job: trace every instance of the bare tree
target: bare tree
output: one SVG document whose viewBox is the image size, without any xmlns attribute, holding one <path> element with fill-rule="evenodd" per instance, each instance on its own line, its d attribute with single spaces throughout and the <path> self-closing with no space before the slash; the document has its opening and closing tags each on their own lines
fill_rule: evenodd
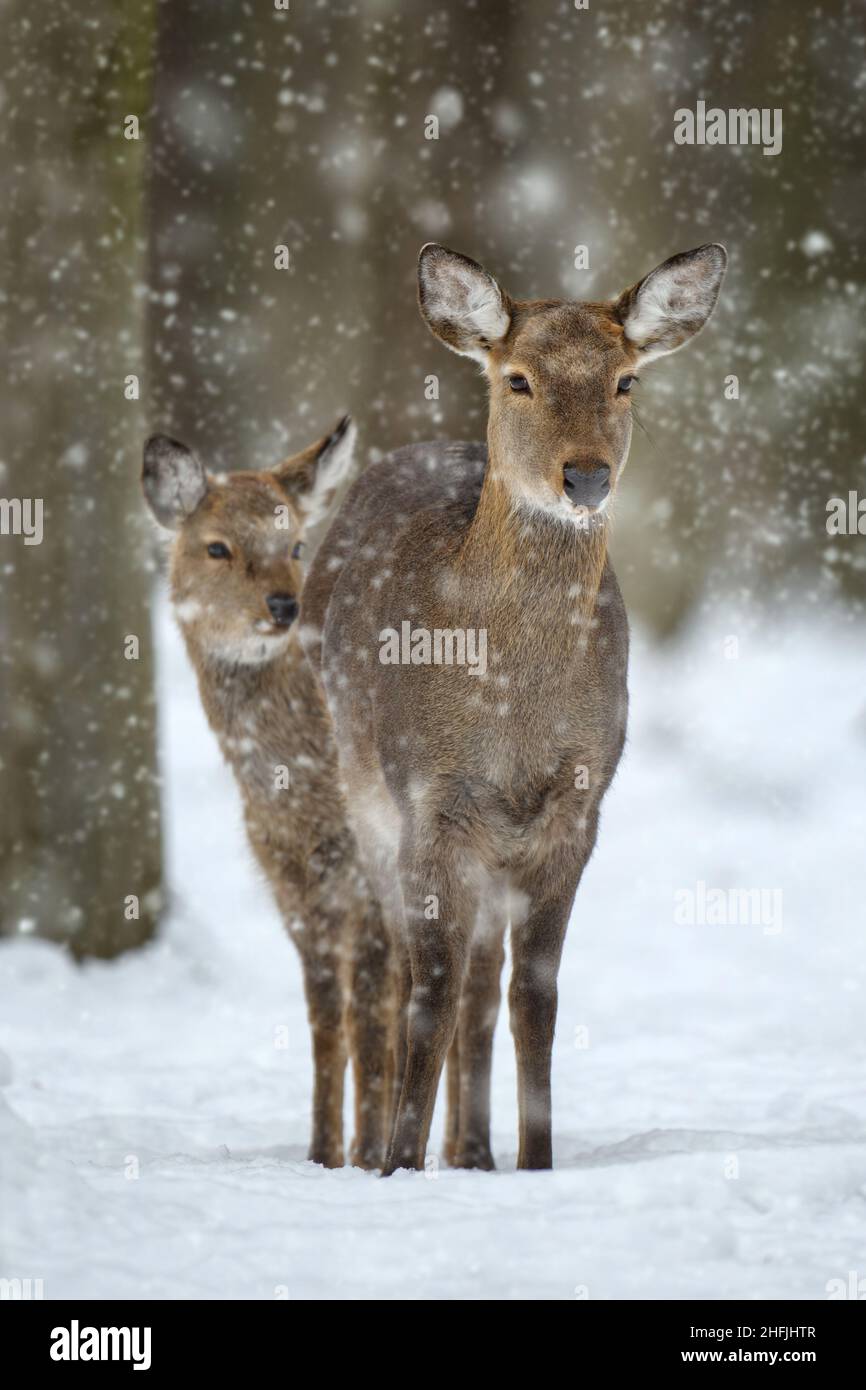
<svg viewBox="0 0 866 1390">
<path fill-rule="evenodd" d="M 141 201 L 143 149 L 147 134 L 154 10 L 147 1 L 89 0 L 85 14 L 68 1 L 36 15 L 24 0 L 10 0 L 6 13 L 7 109 L 4 115 L 4 315 L 9 354 L 4 380 L 0 493 L 7 502 L 30 500 L 32 518 L 42 505 L 42 535 L 0 534 L 0 927 L 4 934 L 27 932 L 66 942 L 77 956 L 112 956 L 151 937 L 160 907 L 161 845 L 146 545 L 137 477 L 142 424 L 138 401 L 143 331 Z"/>
</svg>

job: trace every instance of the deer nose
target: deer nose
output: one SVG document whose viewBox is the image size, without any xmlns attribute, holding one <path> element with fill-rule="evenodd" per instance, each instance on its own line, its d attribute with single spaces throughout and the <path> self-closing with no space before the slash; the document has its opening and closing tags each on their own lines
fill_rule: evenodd
<svg viewBox="0 0 866 1390">
<path fill-rule="evenodd" d="M 592 460 L 582 465 L 570 463 L 563 468 L 563 482 L 565 494 L 574 506 L 599 507 L 610 492 L 610 466 L 601 462 Z"/>
<path fill-rule="evenodd" d="M 289 627 L 297 616 L 299 609 L 299 603 L 295 597 L 285 593 L 273 593 L 267 597 L 266 602 L 273 621 L 280 626 Z"/>
</svg>

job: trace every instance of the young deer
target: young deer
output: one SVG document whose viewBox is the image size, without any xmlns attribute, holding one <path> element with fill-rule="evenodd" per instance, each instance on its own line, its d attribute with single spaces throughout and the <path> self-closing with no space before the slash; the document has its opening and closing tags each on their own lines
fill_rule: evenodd
<svg viewBox="0 0 866 1390">
<path fill-rule="evenodd" d="M 343 1164 L 342 1105 L 347 1051 L 353 1058 L 357 1123 L 351 1161 L 370 1169 L 381 1165 L 390 1117 L 388 949 L 380 914 L 360 865 L 340 794 L 336 752 L 328 712 L 298 641 L 295 623 L 302 585 L 300 558 L 306 529 L 322 515 L 351 462 L 355 430 L 346 417 L 326 438 L 271 471 L 210 476 L 189 448 L 162 435 L 149 439 L 144 448 L 143 490 L 156 521 L 173 532 L 170 572 L 172 602 L 197 676 L 203 707 L 241 790 L 249 842 L 272 887 L 285 925 L 300 954 L 310 1023 L 315 1074 L 310 1159 L 333 1168 Z"/>
<path fill-rule="evenodd" d="M 596 840 L 600 804 L 620 758 L 626 730 L 627 618 L 606 550 L 609 505 L 627 460 L 632 428 L 629 392 L 643 363 L 680 347 L 704 326 L 716 303 L 727 259 L 722 247 L 711 244 L 672 258 L 612 302 L 513 301 L 479 265 L 438 245 L 426 245 L 419 260 L 421 315 L 445 345 L 482 363 L 491 395 L 487 443 L 405 447 L 368 470 L 352 488 L 315 560 L 305 591 L 301 639 L 323 673 L 353 818 L 401 959 L 401 1093 L 385 1171 L 422 1166 L 439 1076 L 450 1046 L 448 1156 L 458 1164 L 493 1167 L 489 1136 L 489 1074 L 505 925 L 511 921 L 513 965 L 509 1002 L 518 1066 L 519 1168 L 548 1168 L 552 1160 L 550 1074 L 560 956 L 575 892 Z M 486 634 L 487 667 L 453 664 L 455 642 Z M 429 664 L 439 629 L 451 643 L 452 663 Z M 391 629 L 408 637 L 398 659 Z"/>
</svg>

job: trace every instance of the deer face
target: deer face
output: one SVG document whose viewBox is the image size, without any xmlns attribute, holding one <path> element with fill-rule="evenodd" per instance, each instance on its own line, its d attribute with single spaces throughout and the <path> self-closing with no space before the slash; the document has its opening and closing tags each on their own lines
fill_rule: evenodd
<svg viewBox="0 0 866 1390">
<path fill-rule="evenodd" d="M 147 502 L 158 523 L 174 532 L 171 560 L 171 591 L 174 610 L 185 636 L 204 656 L 233 665 L 261 665 L 282 654 L 291 639 L 303 582 L 302 555 L 306 530 L 324 514 L 351 462 L 355 431 L 346 417 L 331 435 L 271 471 L 209 475 L 187 447 L 165 436 L 154 436 L 145 444 L 142 482 Z"/>
<path fill-rule="evenodd" d="M 625 466 L 632 433 L 630 393 L 644 363 L 680 347 L 702 328 L 715 306 L 726 264 L 724 248 L 713 244 L 672 258 L 610 303 L 514 302 L 482 267 L 464 257 L 433 244 L 423 247 L 419 265 L 419 303 L 431 331 L 454 350 L 482 362 L 490 387 L 489 445 L 491 474 L 506 485 L 516 506 L 542 511 L 569 524 L 582 524 L 605 511 Z"/>
</svg>

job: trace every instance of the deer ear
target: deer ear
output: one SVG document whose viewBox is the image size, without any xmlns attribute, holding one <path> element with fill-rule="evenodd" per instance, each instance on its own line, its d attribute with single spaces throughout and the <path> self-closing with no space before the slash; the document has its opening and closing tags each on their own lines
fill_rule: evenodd
<svg viewBox="0 0 866 1390">
<path fill-rule="evenodd" d="M 352 464 L 357 431 L 351 417 L 346 415 L 339 420 L 333 431 L 299 454 L 278 465 L 273 471 L 281 485 L 301 512 L 306 526 L 314 526 L 325 516 L 340 486 L 348 476 Z"/>
<path fill-rule="evenodd" d="M 648 360 L 677 350 L 699 331 L 708 320 L 716 304 L 727 264 L 727 252 L 720 244 L 708 244 L 697 249 L 676 255 L 661 264 L 640 282 L 623 293 L 616 302 L 615 309 L 628 341 Z"/>
<path fill-rule="evenodd" d="M 194 453 L 183 444 L 165 435 L 153 435 L 144 444 L 142 485 L 146 501 L 157 522 L 164 527 L 175 530 L 197 509 L 207 492 L 207 480 L 204 468 Z"/>
<path fill-rule="evenodd" d="M 454 351 L 474 358 L 483 363 L 489 347 L 503 338 L 510 327 L 512 306 L 510 300 L 490 274 L 474 261 L 435 243 L 427 243 L 420 252 L 418 272 L 418 294 L 421 313 L 432 332 Z"/>
</svg>

